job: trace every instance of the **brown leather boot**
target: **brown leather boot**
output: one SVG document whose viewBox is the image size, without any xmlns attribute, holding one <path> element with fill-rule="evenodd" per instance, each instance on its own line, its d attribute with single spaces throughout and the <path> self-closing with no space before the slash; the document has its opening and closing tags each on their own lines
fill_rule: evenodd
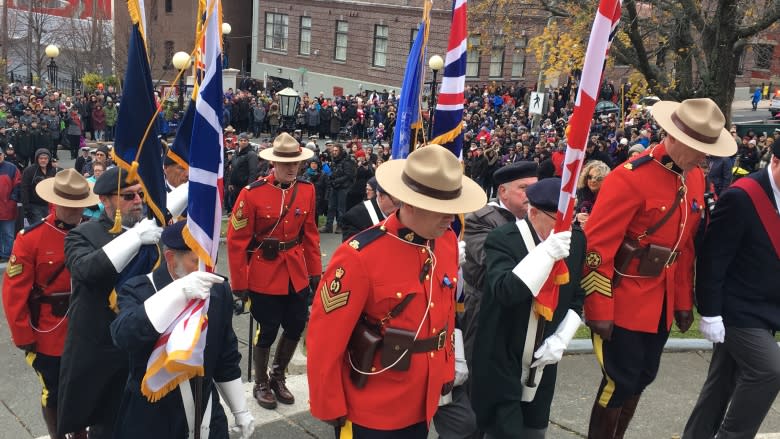
<svg viewBox="0 0 780 439">
<path fill-rule="evenodd" d="M 270 348 L 261 348 L 257 345 L 253 351 L 253 356 L 255 371 L 255 385 L 253 390 L 253 394 L 259 405 L 264 408 L 271 410 L 276 408 L 277 402 L 275 397 L 269 385 L 268 369 L 268 365 L 270 354 Z"/>
<path fill-rule="evenodd" d="M 596 400 L 592 410 L 589 427 L 588 439 L 614 439 L 617 426 L 622 408 L 608 408 L 602 407 Z"/>
<path fill-rule="evenodd" d="M 285 384 L 285 371 L 297 347 L 298 341 L 290 340 L 282 336 L 278 343 L 270 375 L 270 387 L 275 394 L 278 401 L 284 404 L 293 404 L 295 400 L 294 397 Z"/>
<path fill-rule="evenodd" d="M 64 439 L 66 436 L 57 435 L 57 407 L 42 407 L 42 413 L 47 429 L 49 433 L 49 437 L 53 439 Z"/>
<path fill-rule="evenodd" d="M 616 439 L 622 439 L 634 414 L 640 398 L 642 394 L 637 394 L 624 402 L 618 421 L 616 431 L 614 437 Z"/>
</svg>

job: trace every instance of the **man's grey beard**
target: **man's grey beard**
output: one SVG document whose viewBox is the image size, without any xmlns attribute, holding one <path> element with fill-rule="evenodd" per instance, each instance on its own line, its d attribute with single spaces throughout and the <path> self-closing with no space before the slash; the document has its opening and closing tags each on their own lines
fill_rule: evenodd
<svg viewBox="0 0 780 439">
<path fill-rule="evenodd" d="M 125 227 L 130 228 L 132 227 L 143 219 L 143 213 L 136 214 L 138 215 L 128 213 L 122 215 L 122 225 Z"/>
<path fill-rule="evenodd" d="M 176 279 L 179 279 L 184 277 L 188 275 L 189 274 L 185 268 L 184 268 L 182 263 L 178 260 L 175 260 L 174 267 L 174 274 Z"/>
</svg>

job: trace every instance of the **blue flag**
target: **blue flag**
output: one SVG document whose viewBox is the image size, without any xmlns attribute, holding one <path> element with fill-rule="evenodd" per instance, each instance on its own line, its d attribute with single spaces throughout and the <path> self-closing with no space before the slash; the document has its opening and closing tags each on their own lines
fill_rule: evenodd
<svg viewBox="0 0 780 439">
<path fill-rule="evenodd" d="M 127 67 L 117 121 L 114 148 L 114 159 L 119 166 L 129 171 L 131 178 L 137 177 L 143 188 L 145 203 L 160 223 L 165 225 L 168 214 L 166 207 L 166 191 L 162 159 L 163 153 L 156 126 L 156 104 L 153 92 L 153 86 L 144 38 L 141 26 L 141 9 L 136 1 L 130 0 L 128 4 L 133 25 L 129 40 Z"/>
<path fill-rule="evenodd" d="M 421 81 L 423 72 L 425 45 L 425 34 L 426 22 L 424 19 L 420 24 L 408 58 L 399 98 L 398 109 L 392 148 L 392 159 L 406 158 L 410 151 L 410 146 L 417 140 L 412 137 L 412 126 L 422 128 L 422 118 L 420 108 Z"/>
</svg>

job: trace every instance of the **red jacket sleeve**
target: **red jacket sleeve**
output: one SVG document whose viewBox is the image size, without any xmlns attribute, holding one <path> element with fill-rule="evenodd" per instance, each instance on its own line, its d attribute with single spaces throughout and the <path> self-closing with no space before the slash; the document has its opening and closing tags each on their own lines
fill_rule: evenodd
<svg viewBox="0 0 780 439">
<path fill-rule="evenodd" d="M 228 258 L 231 288 L 234 291 L 248 290 L 248 277 L 247 270 L 248 264 L 247 251 L 252 240 L 254 229 L 254 204 L 246 201 L 250 195 L 250 191 L 244 188 L 240 192 L 235 202 L 228 226 L 227 235 Z"/>
<path fill-rule="evenodd" d="M 4 309 L 13 341 L 16 346 L 34 343 L 36 340 L 35 335 L 30 325 L 29 318 L 30 314 L 27 303 L 29 295 L 35 279 L 35 263 L 32 250 L 22 234 L 16 238 L 3 280 L 2 295 Z"/>
</svg>

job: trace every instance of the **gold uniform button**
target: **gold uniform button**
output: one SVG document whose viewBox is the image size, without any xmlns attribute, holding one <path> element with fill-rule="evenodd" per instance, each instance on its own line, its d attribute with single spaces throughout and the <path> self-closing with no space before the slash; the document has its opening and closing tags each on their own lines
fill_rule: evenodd
<svg viewBox="0 0 780 439">
<path fill-rule="evenodd" d="M 371 370 L 371 372 L 375 372 L 376 371 L 376 367 L 372 367 Z"/>
<path fill-rule="evenodd" d="M 396 294 L 397 298 L 401 298 L 402 297 L 402 293 L 400 292 L 396 292 Z"/>
<path fill-rule="evenodd" d="M 455 284 L 456 282 L 457 284 L 458 280 L 457 278 L 453 278 L 452 280 Z"/>
<path fill-rule="evenodd" d="M 434 352 L 430 352 L 430 357 L 433 358 L 434 356 Z"/>
<path fill-rule="evenodd" d="M 285 223 L 288 223 L 290 221 L 286 220 L 285 219 Z"/>
<path fill-rule="evenodd" d="M 49 265 L 52 265 L 53 263 L 53 261 L 48 261 Z"/>
<path fill-rule="evenodd" d="M 436 334 L 437 332 L 436 328 L 433 328 L 432 331 L 433 334 Z"/>
<path fill-rule="evenodd" d="M 270 218 L 270 215 L 267 215 L 266 218 Z"/>
<path fill-rule="evenodd" d="M 430 275 L 426 275 L 425 278 L 427 280 L 431 279 L 430 278 Z"/>
<path fill-rule="evenodd" d="M 436 303 L 431 302 L 430 307 L 431 308 L 433 308 L 435 304 Z"/>
<path fill-rule="evenodd" d="M 661 211 L 665 211 L 666 209 L 666 207 L 665 206 L 661 206 L 660 209 Z"/>
<path fill-rule="evenodd" d="M 422 254 L 426 253 L 426 249 L 424 248 L 422 248 L 421 251 L 421 253 L 424 253 Z"/>
</svg>

